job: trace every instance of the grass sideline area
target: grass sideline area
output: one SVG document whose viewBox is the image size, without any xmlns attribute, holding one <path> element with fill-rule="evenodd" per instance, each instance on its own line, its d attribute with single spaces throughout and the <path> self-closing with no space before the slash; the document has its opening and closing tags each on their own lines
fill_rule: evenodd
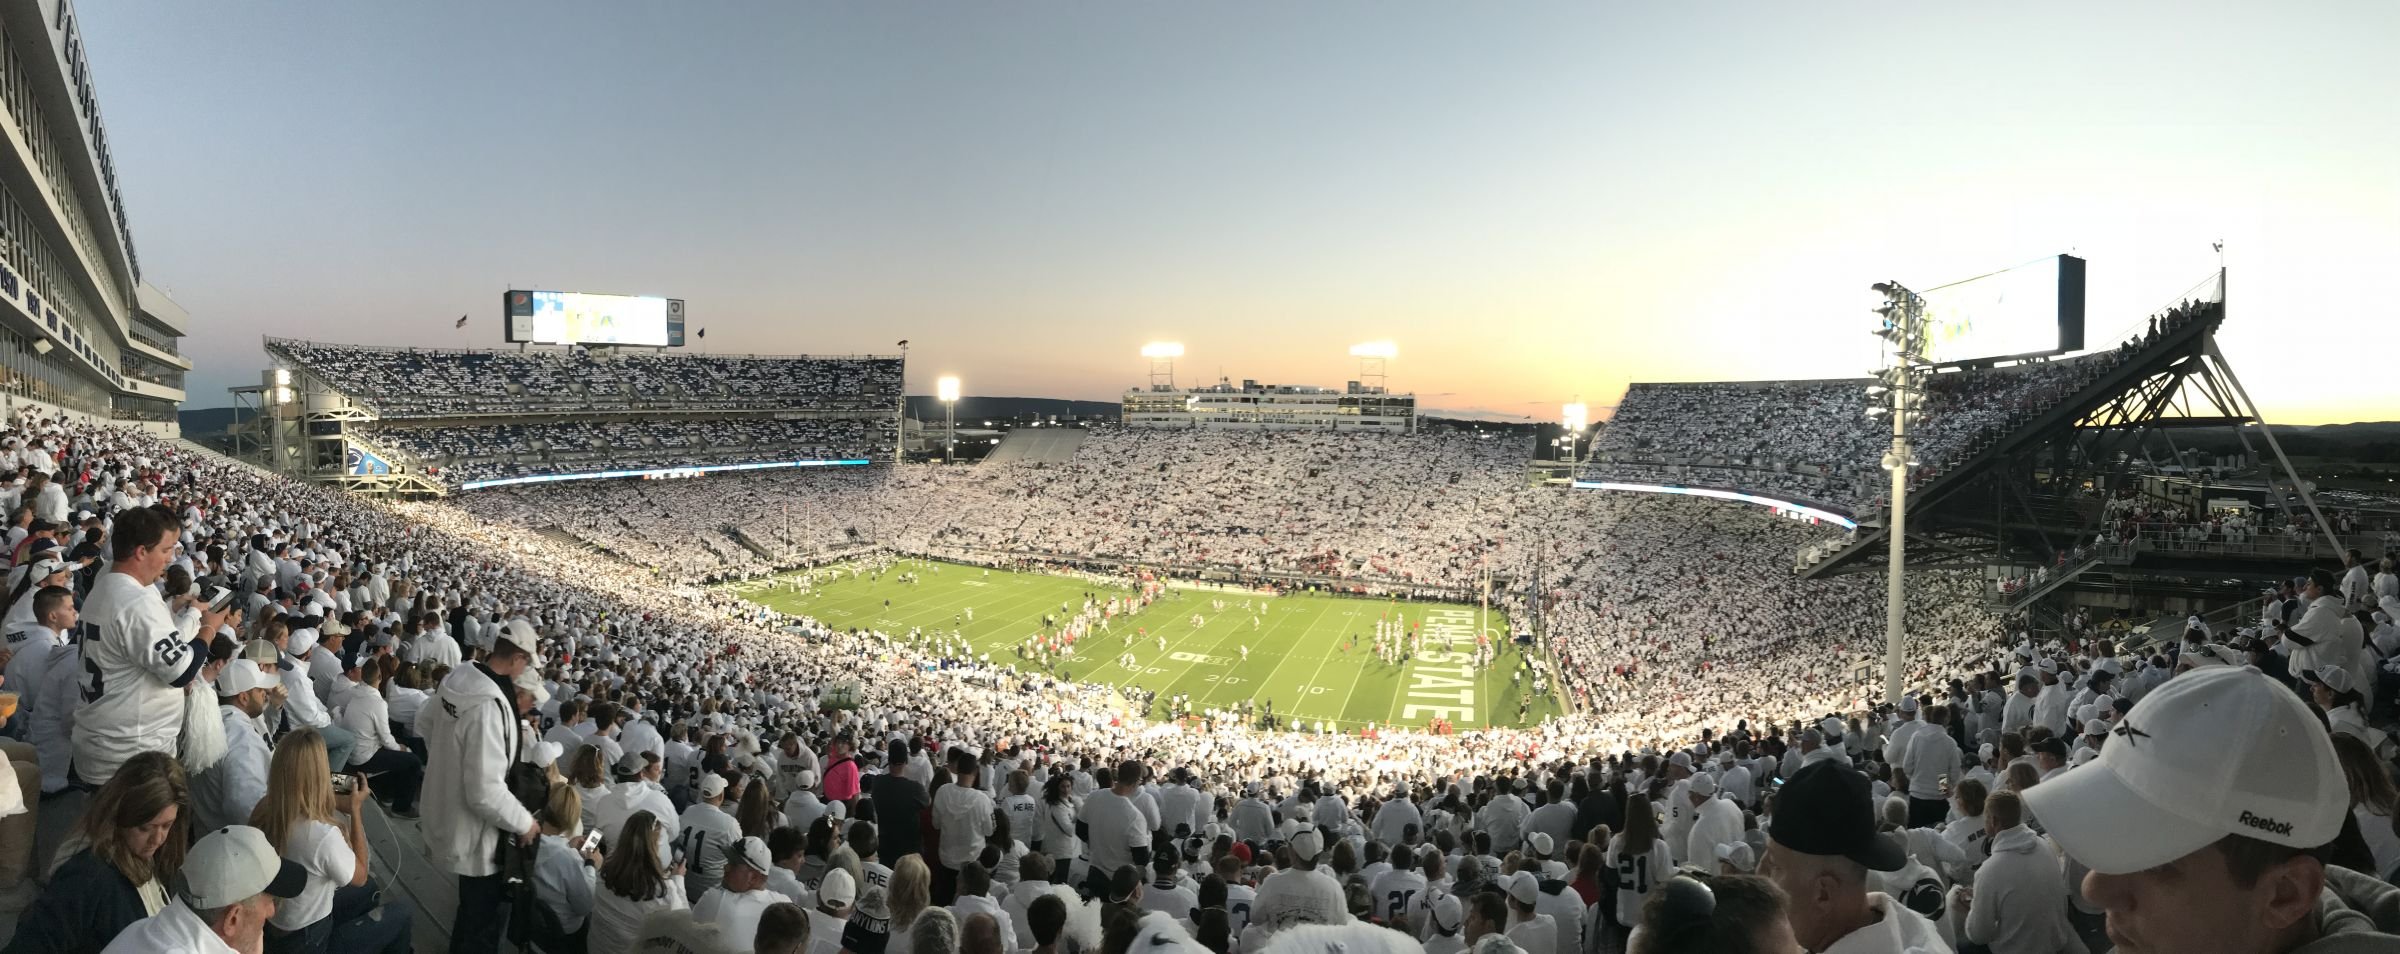
<svg viewBox="0 0 2400 954">
<path fill-rule="evenodd" d="M 1519 701 L 1529 693 L 1530 677 L 1512 686 L 1511 674 L 1524 666 L 1523 650 L 1506 638 L 1507 622 L 1496 609 L 1487 623 L 1502 648 L 1491 666 L 1478 669 L 1471 664 L 1478 613 L 1475 606 L 1303 593 L 1272 597 L 1171 584 L 1158 602 L 1078 641 L 1074 657 L 1052 671 L 1080 682 L 1145 688 L 1165 698 L 1188 693 L 1195 711 L 1271 702 L 1280 727 L 1300 718 L 1312 732 L 1320 720 L 1348 732 L 1371 724 L 1420 727 L 1440 717 L 1460 729 L 1537 724 L 1561 710 L 1554 697 L 1537 695 L 1519 723 Z M 1133 595 L 1130 588 L 1100 585 L 1078 578 L 902 558 L 878 575 L 869 564 L 844 564 L 725 585 L 740 597 L 785 613 L 810 616 L 837 628 L 867 627 L 890 633 L 961 631 L 965 640 L 996 663 L 1033 669 L 1016 648 L 1064 604 L 1080 608 L 1088 592 L 1100 599 Z M 1425 652 L 1398 666 L 1377 660 L 1371 648 L 1376 621 L 1389 613 L 1426 628 Z M 810 571 L 820 582 L 804 591 L 788 584 Z M 1441 651 L 1444 636 L 1455 639 L 1456 655 Z M 1118 661 L 1130 652 L 1138 668 L 1128 670 Z M 1147 631 L 1128 643 L 1126 633 Z"/>
</svg>

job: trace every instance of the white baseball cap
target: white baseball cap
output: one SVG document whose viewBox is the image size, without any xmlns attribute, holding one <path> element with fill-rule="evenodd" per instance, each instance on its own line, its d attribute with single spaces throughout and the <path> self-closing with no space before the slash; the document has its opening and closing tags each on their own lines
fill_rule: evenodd
<svg viewBox="0 0 2400 954">
<path fill-rule="evenodd" d="M 1553 842 L 1550 836 L 1541 832 L 1534 832 L 1526 836 L 1526 842 L 1536 856 L 1540 858 L 1547 858 L 1553 850 Z"/>
<path fill-rule="evenodd" d="M 740 863 L 762 874 L 768 873 L 772 867 L 772 862 L 767 845 L 764 840 L 754 836 L 740 838 L 726 847 L 725 858 L 727 864 Z"/>
<path fill-rule="evenodd" d="M 1713 851 L 1718 862 L 1732 864 L 1737 871 L 1749 872 L 1755 869 L 1752 850 L 1746 843 L 1736 842 L 1725 842 L 1717 845 Z"/>
<path fill-rule="evenodd" d="M 543 665 L 539 647 L 539 638 L 529 621 L 520 617 L 508 620 L 497 635 L 498 641 L 505 642 L 522 649 L 533 657 L 528 669 L 536 669 Z"/>
<path fill-rule="evenodd" d="M 1290 840 L 1290 845 L 1297 859 L 1313 859 L 1322 854 L 1324 849 L 1322 836 L 1314 827 L 1302 829 L 1294 834 Z"/>
<path fill-rule="evenodd" d="M 526 692 L 533 700 L 533 704 L 537 706 L 548 703 L 550 695 L 538 671 L 529 665 L 514 677 L 513 683 L 517 688 Z"/>
<path fill-rule="evenodd" d="M 1539 881 L 1531 872 L 1519 871 L 1508 880 L 1506 887 L 1508 895 L 1518 903 L 1530 905 L 1536 902 L 1539 892 Z"/>
<path fill-rule="evenodd" d="M 1463 910 L 1462 905 L 1455 895 L 1446 893 L 1431 905 L 1431 920 L 1436 931 L 1443 934 L 1451 934 L 1460 930 L 1463 925 Z"/>
<path fill-rule="evenodd" d="M 723 795 L 728 785 L 727 781 L 723 775 L 715 772 L 703 773 L 699 786 L 704 798 L 713 798 Z"/>
<path fill-rule="evenodd" d="M 1918 711 L 1919 707 L 1919 703 L 1917 697 L 1913 695 L 1909 695 L 1903 697 L 1898 706 L 1898 711 L 1906 713 L 1913 713 Z"/>
<path fill-rule="evenodd" d="M 280 680 L 270 680 L 255 662 L 242 658 L 237 658 L 228 663 L 217 679 L 217 695 L 222 696 L 234 696 L 253 689 L 270 688 L 278 684 Z"/>
<path fill-rule="evenodd" d="M 282 899 L 296 898 L 306 884 L 306 873 L 298 864 L 282 858 L 259 829 L 247 826 L 231 826 L 208 833 L 192 847 L 181 867 L 181 895 L 194 910 L 211 910 L 246 901 L 263 893 Z"/>
<path fill-rule="evenodd" d="M 2303 679 L 2323 685 L 2336 694 L 2350 691 L 2353 687 L 2353 680 L 2348 670 L 2338 665 L 2328 665 L 2301 673 Z"/>
<path fill-rule="evenodd" d="M 1714 778 L 1706 773 L 1700 773 L 1691 779 L 1687 790 L 1689 794 L 1703 796 L 1712 796 L 1717 794 L 1718 787 Z"/>
<path fill-rule="evenodd" d="M 820 903 L 828 903 L 840 906 L 847 906 L 854 902 L 856 891 L 855 881 L 846 869 L 837 866 L 828 870 L 819 885 L 817 895 Z"/>
<path fill-rule="evenodd" d="M 2138 872 L 2181 858 L 2232 834 L 2292 847 L 2315 848 L 2334 841 L 2348 815 L 2347 785 L 2328 734 L 2297 696 L 2248 667 L 2211 667 L 2175 677 L 2151 692 L 2112 732 L 2112 740 L 2093 761 L 2024 792 L 2028 809 L 2040 818 L 2062 850 L 2091 869 L 2108 875 Z"/>
</svg>

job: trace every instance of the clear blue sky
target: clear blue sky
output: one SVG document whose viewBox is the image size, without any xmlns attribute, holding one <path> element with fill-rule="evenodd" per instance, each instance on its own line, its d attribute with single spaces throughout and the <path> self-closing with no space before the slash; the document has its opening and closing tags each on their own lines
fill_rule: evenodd
<svg viewBox="0 0 2400 954">
<path fill-rule="evenodd" d="M 1335 384 L 1353 375 L 1345 346 L 1376 337 L 1400 342 L 1391 380 L 1434 407 L 1554 416 L 1560 401 L 1612 402 L 1628 381 L 1857 375 L 1874 365 L 1864 286 L 1885 276 L 1924 286 L 2071 249 L 2091 260 L 2094 337 L 2124 330 L 2217 267 L 2210 241 L 2226 241 L 2233 307 L 2222 340 L 2270 417 L 2297 422 L 2400 418 L 2390 380 L 2400 329 L 2389 276 L 2400 261 L 2400 5 L 2381 2 L 1984 5 L 1275 3 L 1150 4 L 594 2 L 95 3 L 78 7 L 145 269 L 194 313 L 192 405 L 224 405 L 226 385 L 256 380 L 261 333 L 369 343 L 495 346 L 500 292 L 511 286 L 683 296 L 711 351 L 875 352 L 912 338 L 911 388 L 957 372 L 969 393 L 1108 398 L 1143 376 L 1142 341 L 1185 341 L 1183 376 Z"/>
</svg>

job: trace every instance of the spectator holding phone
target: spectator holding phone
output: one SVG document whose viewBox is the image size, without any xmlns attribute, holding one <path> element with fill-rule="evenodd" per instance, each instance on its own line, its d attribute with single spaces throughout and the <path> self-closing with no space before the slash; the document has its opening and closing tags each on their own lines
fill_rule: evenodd
<svg viewBox="0 0 2400 954">
<path fill-rule="evenodd" d="M 408 952 L 413 919 L 404 902 L 394 899 L 378 917 L 379 893 L 369 886 L 370 858 L 361 814 L 369 793 L 366 779 L 345 775 L 343 790 L 337 792 L 321 736 L 302 728 L 286 735 L 278 744 L 269 770 L 268 792 L 251 815 L 251 821 L 285 859 L 297 863 L 306 874 L 306 884 L 296 897 L 278 902 L 275 915 L 270 918 L 266 949 L 269 954 L 312 954 L 332 950 L 402 954 Z"/>
<path fill-rule="evenodd" d="M 594 893 L 602 857 L 597 832 L 585 833 L 582 826 L 581 793 L 572 785 L 552 785 L 547 803 L 536 817 L 541 826 L 531 878 L 539 907 L 532 941 L 549 954 L 581 954 L 586 950 L 587 926 L 594 907 Z"/>
</svg>

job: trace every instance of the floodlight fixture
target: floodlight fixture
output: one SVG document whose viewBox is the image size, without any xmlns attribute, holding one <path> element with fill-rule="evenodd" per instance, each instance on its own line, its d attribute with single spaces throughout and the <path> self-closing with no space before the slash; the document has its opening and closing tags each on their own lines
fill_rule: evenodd
<svg viewBox="0 0 2400 954">
<path fill-rule="evenodd" d="M 1397 356 L 1397 348 L 1394 342 L 1386 340 L 1355 344 L 1350 347 L 1349 354 L 1354 357 L 1391 359 Z"/>
<path fill-rule="evenodd" d="M 1143 357 L 1156 359 L 1182 357 L 1185 353 L 1184 345 L 1178 342 L 1154 342 L 1143 345 L 1140 352 Z"/>
<path fill-rule="evenodd" d="M 287 386 L 291 383 L 292 379 L 291 371 L 286 368 L 279 368 L 274 370 L 274 383 L 279 386 Z"/>
<path fill-rule="evenodd" d="M 1577 432 L 1583 429 L 1588 421 L 1588 406 L 1582 402 L 1571 402 L 1562 405 L 1561 420 L 1562 427 L 1571 432 Z"/>
<path fill-rule="evenodd" d="M 961 394 L 959 377 L 953 376 L 942 376 L 937 381 L 937 393 L 938 399 L 944 402 L 954 402 L 958 400 Z"/>
</svg>

